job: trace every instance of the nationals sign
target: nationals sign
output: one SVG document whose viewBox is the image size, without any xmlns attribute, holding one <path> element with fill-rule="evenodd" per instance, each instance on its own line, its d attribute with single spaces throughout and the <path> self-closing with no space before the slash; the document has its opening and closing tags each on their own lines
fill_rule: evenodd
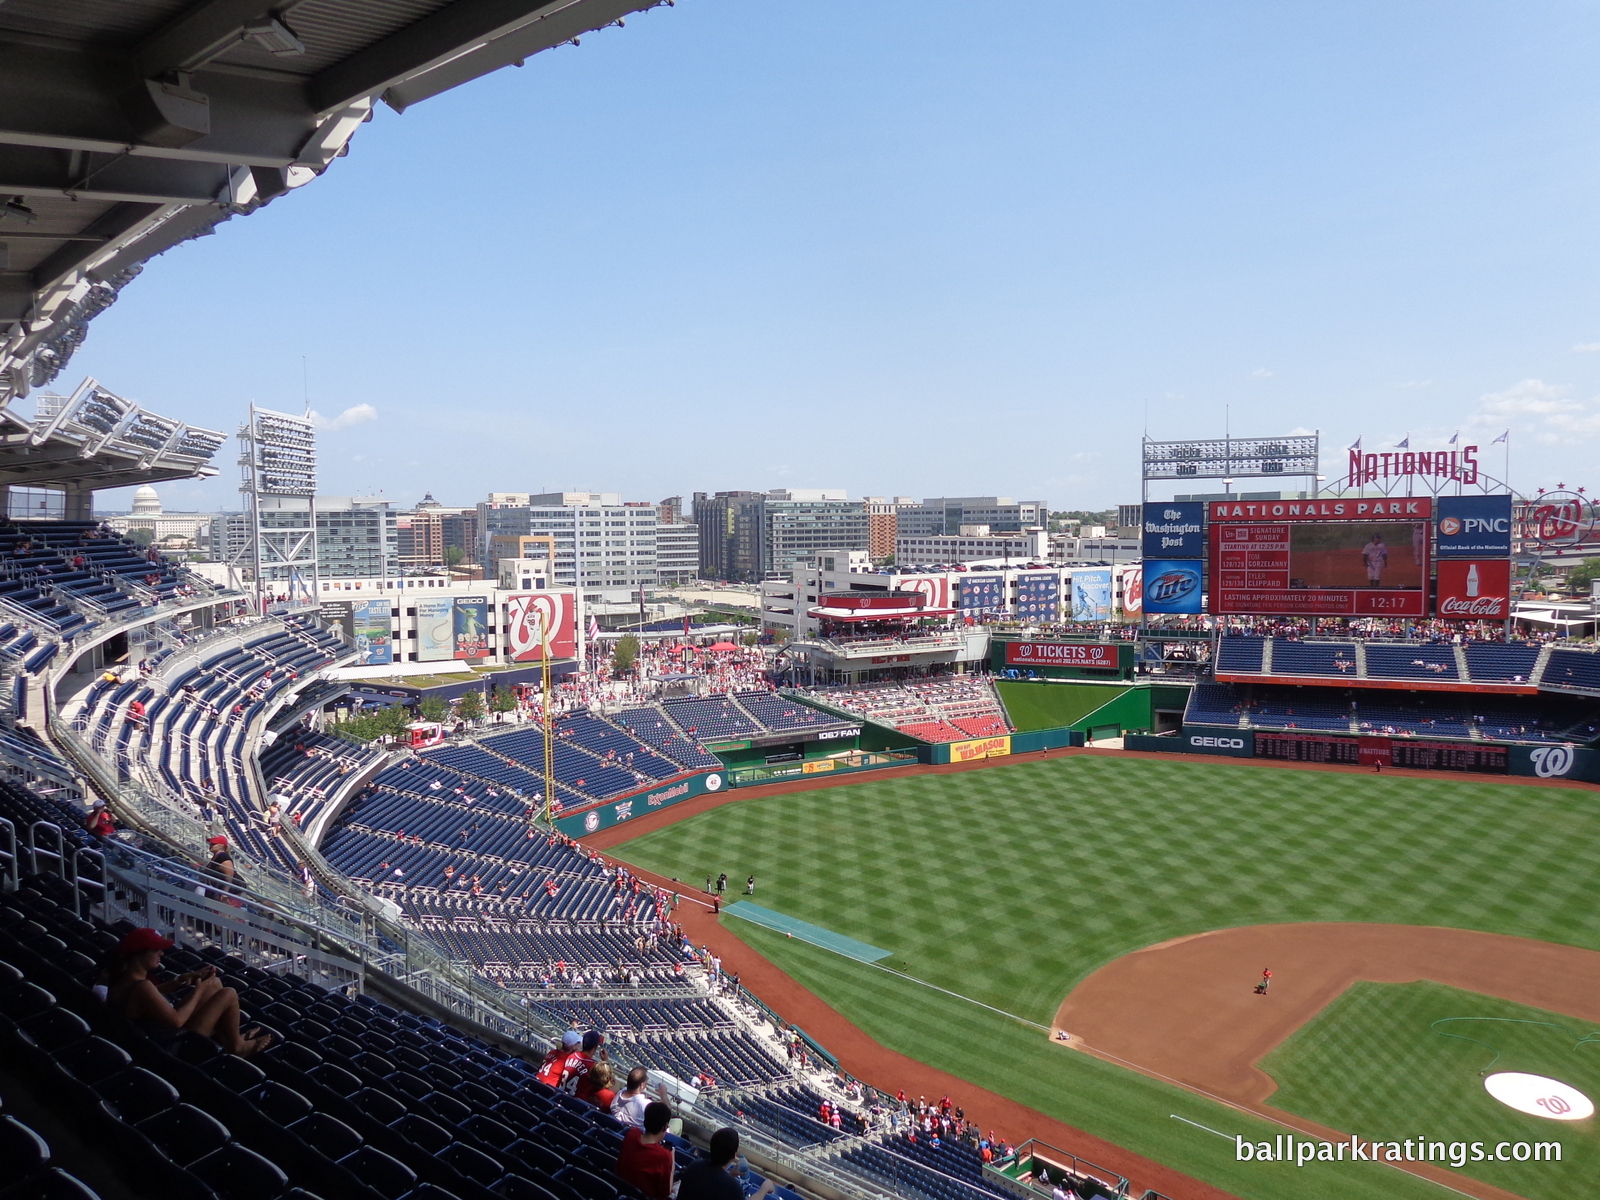
<svg viewBox="0 0 1600 1200">
<path fill-rule="evenodd" d="M 1440 559 L 1438 565 L 1437 616 L 1442 619 L 1459 620 L 1503 620 L 1510 612 L 1510 560 L 1505 558 L 1492 559 Z"/>
<path fill-rule="evenodd" d="M 1042 665 L 1115 670 L 1118 666 L 1118 646 L 1114 644 L 1092 643 L 1025 642 L 1006 643 L 1005 660 L 1007 665 L 1019 666 Z"/>
<path fill-rule="evenodd" d="M 541 592 L 530 594 L 511 595 L 506 601 L 508 657 L 514 661 L 538 661 L 542 653 L 543 629 L 547 629 L 552 659 L 573 658 L 576 652 L 575 594 L 571 592 Z"/>
</svg>

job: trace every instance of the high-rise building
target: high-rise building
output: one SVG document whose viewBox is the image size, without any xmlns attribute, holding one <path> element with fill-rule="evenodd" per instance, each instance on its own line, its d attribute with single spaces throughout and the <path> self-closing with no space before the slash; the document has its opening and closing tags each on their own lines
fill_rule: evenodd
<svg viewBox="0 0 1600 1200">
<path fill-rule="evenodd" d="M 480 557 L 480 544 L 477 535 L 477 509 L 445 508 L 428 493 L 413 511 L 397 513 L 398 555 L 400 564 L 407 569 L 478 564 Z"/>
<path fill-rule="evenodd" d="M 700 491 L 693 495 L 693 515 L 699 538 L 699 573 L 702 578 L 721 581 L 755 582 L 761 579 L 762 509 L 765 493 L 752 491 L 724 491 L 709 495 Z"/>
<path fill-rule="evenodd" d="M 868 551 L 868 516 L 861 501 L 848 501 L 843 490 L 807 489 L 772 489 L 763 501 L 763 540 L 760 578 L 787 578 L 796 566 L 814 564 L 818 550 Z"/>
<path fill-rule="evenodd" d="M 1018 533 L 1031 527 L 1048 525 L 1048 504 L 1042 501 L 1016 501 L 1008 496 L 926 498 L 919 504 L 900 505 L 897 512 L 897 537 L 956 536 L 963 525 L 986 525 L 995 533 Z"/>
<path fill-rule="evenodd" d="M 659 582 L 664 585 L 673 585 L 691 582 L 699 576 L 699 530 L 695 524 L 679 522 L 659 525 L 657 531 L 657 568 Z"/>
<path fill-rule="evenodd" d="M 683 523 L 682 496 L 672 496 L 659 502 L 657 506 L 659 523 L 663 525 Z"/>
<path fill-rule="evenodd" d="M 486 550 L 496 538 L 548 533 L 553 541 L 554 586 L 582 588 L 587 602 L 625 602 L 657 583 L 657 509 L 653 503 L 622 502 L 619 493 L 561 492 L 553 493 L 491 493 L 489 500 L 477 506 L 478 536 Z"/>
<path fill-rule="evenodd" d="M 868 519 L 861 501 L 849 501 L 842 489 L 773 489 L 767 492 L 737 491 L 695 494 L 694 513 L 700 532 L 700 573 L 703 578 L 752 583 L 768 577 L 787 577 L 796 564 L 812 562 L 818 549 L 868 550 Z"/>
<path fill-rule="evenodd" d="M 324 578 L 384 578 L 399 572 L 397 514 L 385 500 L 373 497 L 317 497 L 316 502 L 316 519 L 319 577 Z"/>
<path fill-rule="evenodd" d="M 898 513 L 901 507 L 916 504 L 912 497 L 869 497 L 863 497 L 862 503 L 868 517 L 868 549 L 873 562 L 892 563 L 895 553 L 895 541 L 898 531 Z"/>
</svg>

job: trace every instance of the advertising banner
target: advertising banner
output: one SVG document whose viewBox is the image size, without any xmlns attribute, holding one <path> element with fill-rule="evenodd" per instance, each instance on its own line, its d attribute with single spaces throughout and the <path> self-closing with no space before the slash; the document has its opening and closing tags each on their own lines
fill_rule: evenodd
<svg viewBox="0 0 1600 1200">
<path fill-rule="evenodd" d="M 1263 523 L 1214 523 L 1211 529 L 1210 608 L 1217 614 L 1269 614 L 1426 616 L 1429 573 L 1429 499 L 1383 502 L 1321 502 L 1328 508 L 1378 507 L 1382 503 L 1422 509 L 1422 519 L 1349 521 L 1320 517 L 1310 521 Z M 1307 508 L 1310 504 L 1234 505 L 1230 508 Z"/>
<path fill-rule="evenodd" d="M 1125 615 L 1138 615 L 1144 611 L 1143 565 L 1120 568 L 1121 609 Z"/>
<path fill-rule="evenodd" d="M 1203 523 L 1205 511 L 1205 501 L 1183 501 L 1144 505 L 1142 531 L 1142 558 L 1147 559 L 1199 559 L 1204 557 Z"/>
<path fill-rule="evenodd" d="M 983 614 L 1004 612 L 1006 604 L 1006 586 L 1003 576 L 980 576 L 968 575 L 960 581 L 959 607 L 963 615 L 977 616 Z"/>
<path fill-rule="evenodd" d="M 1109 621 L 1112 613 L 1112 576 L 1110 568 L 1074 570 L 1071 577 L 1072 595 L 1072 620 L 1077 621 Z"/>
<path fill-rule="evenodd" d="M 609 801 L 568 816 L 557 817 L 555 827 L 570 836 L 581 837 L 703 794 L 719 792 L 727 785 L 727 777 L 722 771 L 712 771 L 680 780 L 618 800 Z"/>
<path fill-rule="evenodd" d="M 1255 752 L 1255 732 L 1250 730 L 1233 730 L 1185 726 L 1179 739 L 1181 752 L 1252 758 Z"/>
<path fill-rule="evenodd" d="M 1020 619 L 1030 621 L 1056 621 L 1060 614 L 1060 578 L 1055 572 L 1018 575 L 1016 581 L 1017 597 L 1015 615 Z"/>
<path fill-rule="evenodd" d="M 949 582 L 943 575 L 927 577 L 908 576 L 897 576 L 893 578 L 892 585 L 895 590 L 918 593 L 924 597 L 923 607 L 929 609 L 949 609 Z"/>
<path fill-rule="evenodd" d="M 353 637 L 352 601 L 324 601 L 319 606 L 320 616 L 324 622 L 341 630 L 348 640 Z"/>
<path fill-rule="evenodd" d="M 418 597 L 416 601 L 416 651 L 418 662 L 445 661 L 454 658 L 454 604 L 450 597 Z"/>
<path fill-rule="evenodd" d="M 1144 611 L 1150 614 L 1200 614 L 1203 593 L 1202 578 L 1203 560 L 1147 560 L 1145 564 Z"/>
<path fill-rule="evenodd" d="M 1437 557 L 1441 559 L 1510 557 L 1511 551 L 1512 523 L 1512 497 L 1507 494 L 1488 496 L 1442 496 L 1438 498 Z"/>
<path fill-rule="evenodd" d="M 1011 754 L 1011 740 L 1008 735 L 950 743 L 950 759 L 951 763 L 1006 756 Z"/>
<path fill-rule="evenodd" d="M 509 596 L 506 601 L 507 656 L 516 662 L 539 661 L 542 655 L 541 622 L 548 629 L 552 659 L 573 658 L 576 653 L 576 597 L 574 593 L 543 592 Z"/>
<path fill-rule="evenodd" d="M 457 659 L 479 659 L 489 655 L 490 609 L 488 597 L 475 597 L 461 597 L 454 600 L 453 621 L 453 657 Z"/>
<path fill-rule="evenodd" d="M 1115 670 L 1118 666 L 1118 645 L 1102 643 L 1022 642 L 1005 643 L 1005 661 L 1007 666 L 1060 666 Z"/>
<path fill-rule="evenodd" d="M 1510 612 L 1511 563 L 1509 558 L 1480 559 L 1441 559 L 1438 565 L 1438 581 L 1436 611 L 1438 618 L 1449 620 L 1503 620 Z"/>
<path fill-rule="evenodd" d="M 384 665 L 394 662 L 391 617 L 391 603 L 387 597 L 351 601 L 351 636 L 357 652 L 356 665 Z"/>
</svg>

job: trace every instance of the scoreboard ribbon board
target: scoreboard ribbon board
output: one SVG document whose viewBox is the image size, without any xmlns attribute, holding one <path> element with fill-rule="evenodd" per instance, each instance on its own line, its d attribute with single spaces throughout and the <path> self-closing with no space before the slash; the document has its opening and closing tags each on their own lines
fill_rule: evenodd
<svg viewBox="0 0 1600 1200">
<path fill-rule="evenodd" d="M 1510 772 L 1510 746 L 1437 741 L 1385 736 L 1337 737 L 1312 734 L 1259 731 L 1255 732 L 1255 756 L 1263 758 L 1306 762 L 1506 774 Z"/>
<path fill-rule="evenodd" d="M 1420 617 L 1427 616 L 1432 497 L 1256 502 L 1216 501 L 1210 502 L 1210 612 L 1223 615 L 1299 615 Z"/>
</svg>

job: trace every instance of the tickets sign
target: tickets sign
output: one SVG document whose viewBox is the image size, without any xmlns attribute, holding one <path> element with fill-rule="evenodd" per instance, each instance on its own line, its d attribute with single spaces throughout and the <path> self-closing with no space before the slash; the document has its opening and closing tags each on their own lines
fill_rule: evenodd
<svg viewBox="0 0 1600 1200">
<path fill-rule="evenodd" d="M 1118 645 L 1102 643 L 1074 643 L 1022 641 L 1007 643 L 1005 649 L 1005 661 L 1008 666 L 1064 666 L 1100 669 L 1116 669 L 1118 665 Z"/>
</svg>

